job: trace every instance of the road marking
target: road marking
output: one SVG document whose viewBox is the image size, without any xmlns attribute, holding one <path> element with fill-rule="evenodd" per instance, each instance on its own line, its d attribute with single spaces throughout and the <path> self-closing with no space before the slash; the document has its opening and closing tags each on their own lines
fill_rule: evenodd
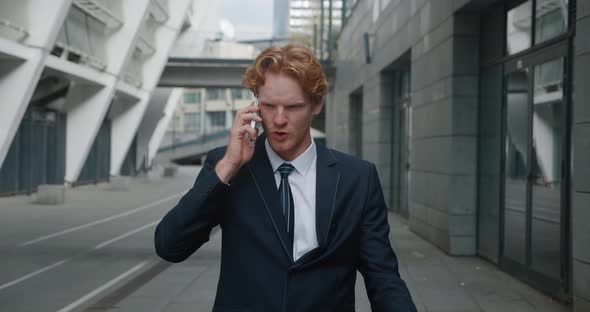
<svg viewBox="0 0 590 312">
<path fill-rule="evenodd" d="M 57 267 L 73 259 L 74 258 L 67 258 L 28 274 L 7 283 L 0 285 L 0 292 L 4 289 L 15 285 L 26 280 Z M 103 242 L 97 245 L 91 250 L 77 256 L 82 257 L 87 255 L 93 251 L 103 248 L 106 246 L 132 235 L 152 226 L 153 226 L 159 222 L 158 220 L 118 236 L 112 239 Z"/>
<path fill-rule="evenodd" d="M 152 207 L 174 198 L 185 193 L 186 192 L 181 192 L 165 198 L 149 204 L 144 205 L 134 209 L 121 213 L 85 224 L 67 229 L 62 231 L 40 237 L 23 243 L 18 246 L 22 247 L 27 246 L 43 241 L 60 236 L 84 229 L 90 227 L 107 222 L 123 217 L 133 214 Z"/>
<path fill-rule="evenodd" d="M 77 308 L 100 293 L 109 288 L 113 286 L 142 268 L 147 265 L 149 261 L 143 261 L 132 268 L 106 283 L 85 295 L 72 303 L 61 309 L 56 312 L 68 312 L 73 310 Z"/>
<path fill-rule="evenodd" d="M 71 258 L 69 258 L 57 262 L 33 272 L 14 280 L 10 282 L 4 284 L 0 286 L 0 291 L 4 289 L 15 285 L 21 282 L 40 274 L 54 268 L 59 266 L 71 260 Z"/>
<path fill-rule="evenodd" d="M 138 228 L 123 234 L 112 239 L 104 242 L 95 246 L 94 249 L 95 250 L 102 248 L 112 243 L 125 238 L 136 233 L 153 226 L 157 224 L 160 220 L 155 221 Z"/>
</svg>

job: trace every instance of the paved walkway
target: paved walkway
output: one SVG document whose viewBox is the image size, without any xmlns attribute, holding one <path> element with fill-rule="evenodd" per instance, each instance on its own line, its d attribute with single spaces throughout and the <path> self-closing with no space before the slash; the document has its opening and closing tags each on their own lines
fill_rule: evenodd
<svg viewBox="0 0 590 312">
<path fill-rule="evenodd" d="M 71 308 L 62 311 L 198 311 L 211 311 L 216 290 L 219 271 L 221 232 L 215 232 L 210 241 L 185 262 L 173 265 L 160 260 L 153 253 L 153 225 L 171 206 L 176 199 L 192 185 L 199 168 L 185 168 L 180 169 L 177 178 L 148 180 L 140 178 L 133 179 L 127 192 L 112 192 L 109 185 L 88 186 L 69 189 L 66 205 L 48 206 L 31 204 L 32 197 L 19 196 L 0 199 L 0 249 L 5 257 L 0 257 L 0 294 L 0 311 L 55 311 L 67 305 Z M 400 272 L 410 289 L 420 311 L 450 312 L 495 311 L 507 312 L 548 311 L 564 312 L 572 310 L 503 273 L 495 266 L 477 257 L 450 257 L 409 230 L 403 219 L 393 213 L 390 217 L 392 243 L 400 261 Z M 370 311 L 362 279 L 359 274 L 356 294 L 357 312 Z M 21 244 L 38 237 L 44 239 L 28 246 Z M 142 263 L 141 268 L 124 274 L 137 263 Z M 66 259 L 61 266 L 50 265 L 61 259 Z M 55 237 L 46 235 L 54 232 L 60 235 Z"/>
<path fill-rule="evenodd" d="M 419 311 L 444 312 L 499 311 L 503 312 L 553 311 L 557 312 L 570 311 L 569 307 L 557 302 L 506 274 L 493 265 L 477 257 L 450 257 L 409 230 L 403 219 L 396 215 L 390 213 L 391 239 L 400 262 L 400 272 L 410 289 Z M 161 263 L 157 275 L 140 277 L 140 279 L 147 280 L 143 285 L 136 283 L 135 287 L 119 290 L 125 293 L 125 298 L 117 298 L 116 293 L 96 304 L 89 311 L 211 311 L 215 295 L 219 270 L 221 232 L 216 232 L 209 242 L 183 263 L 177 264 Z M 370 305 L 366 296 L 362 276 L 358 275 L 356 300 L 358 312 L 370 311 Z"/>
</svg>

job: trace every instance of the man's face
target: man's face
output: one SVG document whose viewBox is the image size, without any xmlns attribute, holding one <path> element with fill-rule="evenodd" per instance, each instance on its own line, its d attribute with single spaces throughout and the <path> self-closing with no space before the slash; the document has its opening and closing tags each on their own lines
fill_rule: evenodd
<svg viewBox="0 0 590 312">
<path fill-rule="evenodd" d="M 274 151 L 282 158 L 289 161 L 294 159 L 305 151 L 311 142 L 310 128 L 313 115 L 319 114 L 322 104 L 320 100 L 318 103 L 312 103 L 308 96 L 305 95 L 297 80 L 286 75 L 281 74 L 265 73 L 265 84 L 258 88 L 258 94 L 260 105 L 260 114 L 263 121 L 262 123 L 269 142 Z"/>
</svg>

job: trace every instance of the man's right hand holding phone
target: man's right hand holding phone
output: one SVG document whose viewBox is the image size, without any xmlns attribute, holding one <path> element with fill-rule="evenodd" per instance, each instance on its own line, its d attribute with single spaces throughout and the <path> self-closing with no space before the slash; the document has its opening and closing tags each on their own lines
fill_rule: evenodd
<svg viewBox="0 0 590 312">
<path fill-rule="evenodd" d="M 251 128 L 251 121 L 262 122 L 262 120 L 257 114 L 259 111 L 259 106 L 251 105 L 237 111 L 230 133 L 229 142 L 224 157 L 215 165 L 215 170 L 222 183 L 229 184 L 229 182 L 241 167 L 252 159 L 254 152 L 254 144 L 249 143 L 256 140 L 258 133 L 258 128 Z"/>
</svg>

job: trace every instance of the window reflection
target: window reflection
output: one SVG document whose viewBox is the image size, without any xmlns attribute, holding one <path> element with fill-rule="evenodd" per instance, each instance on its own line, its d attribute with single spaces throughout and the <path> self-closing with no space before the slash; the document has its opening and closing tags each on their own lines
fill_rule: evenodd
<svg viewBox="0 0 590 312">
<path fill-rule="evenodd" d="M 508 239 L 504 241 L 504 256 L 524 265 L 526 256 L 525 239 L 527 192 L 527 182 L 529 131 L 529 102 L 528 83 L 529 79 L 527 69 L 511 73 L 506 76 L 506 122 L 505 155 L 505 186 L 504 211 L 505 215 L 504 234 Z"/>
<path fill-rule="evenodd" d="M 532 260 L 531 266 L 536 271 L 556 279 L 560 277 L 560 246 L 561 190 L 562 134 L 563 88 L 564 58 L 556 60 L 536 66 L 534 72 L 532 151 L 533 166 L 532 175 L 532 240 L 531 244 Z"/>
<path fill-rule="evenodd" d="M 539 43 L 555 37 L 566 32 L 568 21 L 568 0 L 538 0 L 536 5 L 535 20 L 536 18 L 535 42 Z"/>
<path fill-rule="evenodd" d="M 533 176 L 536 184 L 549 186 L 555 184 L 559 184 L 561 174 L 560 169 L 561 157 L 560 159 L 561 115 L 561 101 L 563 97 L 562 81 L 563 75 L 563 59 L 559 59 L 554 61 L 540 65 L 535 68 L 534 76 L 535 86 L 533 100 L 534 104 L 533 127 L 533 161 L 535 165 L 533 168 Z"/>
<path fill-rule="evenodd" d="M 531 47 L 532 11 L 532 1 L 530 0 L 509 10 L 507 14 L 507 26 L 506 30 L 507 44 L 507 52 L 509 55 L 517 53 Z"/>
</svg>

